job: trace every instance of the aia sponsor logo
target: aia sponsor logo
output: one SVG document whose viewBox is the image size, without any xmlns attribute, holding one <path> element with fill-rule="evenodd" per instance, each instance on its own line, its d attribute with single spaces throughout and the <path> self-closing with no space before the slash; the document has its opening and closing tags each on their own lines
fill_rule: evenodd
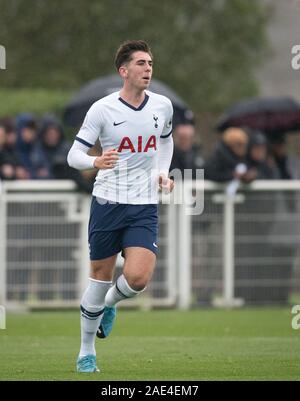
<svg viewBox="0 0 300 401">
<path fill-rule="evenodd" d="M 137 152 L 139 153 L 144 152 L 148 152 L 149 149 L 157 150 L 156 143 L 156 137 L 157 136 L 153 135 L 149 137 L 147 141 L 145 139 L 143 142 L 143 138 L 142 136 L 138 136 L 137 144 L 134 144 L 130 138 L 128 137 L 123 137 L 120 144 L 118 148 L 118 152 L 122 152 L 124 150 L 129 150 L 133 153 Z"/>
</svg>

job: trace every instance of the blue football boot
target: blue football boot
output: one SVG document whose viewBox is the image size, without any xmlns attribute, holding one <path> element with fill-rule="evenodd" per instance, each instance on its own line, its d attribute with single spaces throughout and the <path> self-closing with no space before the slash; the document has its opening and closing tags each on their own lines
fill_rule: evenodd
<svg viewBox="0 0 300 401">
<path fill-rule="evenodd" d="M 112 330 L 113 326 L 116 316 L 116 307 L 111 307 L 105 306 L 103 316 L 100 324 L 96 334 L 98 338 L 102 338 L 101 339 L 105 338 L 109 335 Z"/>
<path fill-rule="evenodd" d="M 100 372 L 96 364 L 96 356 L 94 355 L 85 355 L 87 356 L 79 357 L 78 356 L 77 363 L 77 372 L 84 373 L 93 373 Z"/>
</svg>

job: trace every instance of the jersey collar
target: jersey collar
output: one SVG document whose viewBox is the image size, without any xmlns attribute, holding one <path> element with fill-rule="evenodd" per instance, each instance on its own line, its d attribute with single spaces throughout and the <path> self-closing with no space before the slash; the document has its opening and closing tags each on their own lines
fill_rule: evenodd
<svg viewBox="0 0 300 401">
<path fill-rule="evenodd" d="M 145 97 L 143 101 L 140 105 L 140 106 L 136 108 L 136 107 L 133 106 L 120 97 L 119 98 L 120 101 L 125 105 L 135 111 L 139 111 L 142 110 L 147 103 L 149 99 L 149 95 L 145 94 Z"/>
</svg>

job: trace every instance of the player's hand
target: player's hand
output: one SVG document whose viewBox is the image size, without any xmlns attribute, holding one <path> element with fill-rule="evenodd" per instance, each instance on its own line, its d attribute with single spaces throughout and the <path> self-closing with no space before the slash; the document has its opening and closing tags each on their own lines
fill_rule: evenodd
<svg viewBox="0 0 300 401">
<path fill-rule="evenodd" d="M 119 156 L 117 150 L 113 149 L 108 149 L 110 150 L 103 151 L 103 154 L 95 159 L 94 163 L 94 167 L 100 169 L 110 169 L 114 168 L 118 160 Z"/>
<path fill-rule="evenodd" d="M 159 178 L 159 185 L 160 191 L 161 191 L 166 194 L 170 193 L 173 191 L 174 187 L 174 182 L 173 180 L 169 178 L 164 175 L 160 175 Z"/>
</svg>

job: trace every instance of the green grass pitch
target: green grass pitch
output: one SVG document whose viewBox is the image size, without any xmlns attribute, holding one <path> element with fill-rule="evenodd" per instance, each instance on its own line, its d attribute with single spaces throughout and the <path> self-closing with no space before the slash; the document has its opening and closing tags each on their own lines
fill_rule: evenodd
<svg viewBox="0 0 300 401">
<path fill-rule="evenodd" d="M 300 330 L 293 330 L 291 326 L 292 315 L 290 309 L 262 309 L 216 310 L 195 310 L 184 312 L 172 310 L 150 311 L 119 311 L 114 329 L 110 337 L 104 340 L 97 339 L 97 360 L 102 372 L 98 374 L 76 374 L 75 363 L 79 347 L 79 312 L 38 312 L 26 314 L 7 314 L 7 330 L 0 330 L 0 380 L 300 380 Z"/>
</svg>

